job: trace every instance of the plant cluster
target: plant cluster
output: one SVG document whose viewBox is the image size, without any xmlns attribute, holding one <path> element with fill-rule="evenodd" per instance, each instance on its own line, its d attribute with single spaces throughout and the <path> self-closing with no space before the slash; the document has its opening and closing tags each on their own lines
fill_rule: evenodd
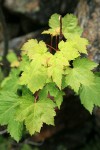
<svg viewBox="0 0 100 150">
<path fill-rule="evenodd" d="M 88 44 L 88 40 L 81 37 L 82 31 L 78 24 L 77 18 L 73 14 L 68 14 L 62 18 L 59 14 L 55 14 L 50 17 L 49 23 L 50 29 L 46 30 L 41 34 L 50 34 L 52 38 L 55 36 L 59 38 L 59 41 L 56 48 L 45 44 L 47 43 L 40 41 L 39 42 L 35 39 L 30 39 L 22 46 L 21 51 L 21 56 L 19 62 L 18 59 L 13 53 L 8 54 L 7 58 L 10 62 L 12 68 L 9 76 L 4 79 L 1 85 L 0 92 L 0 125 L 7 125 L 7 130 L 13 138 L 17 141 L 19 141 L 23 133 L 23 129 L 26 129 L 32 135 L 36 133 L 36 132 L 40 132 L 43 123 L 50 125 L 54 125 L 54 118 L 56 114 L 55 108 L 58 107 L 59 110 L 63 100 L 64 91 L 65 87 L 69 87 L 74 90 L 75 93 L 80 96 L 80 100 L 86 109 L 91 113 L 95 105 L 100 107 L 100 77 L 92 71 L 97 65 L 96 63 L 86 58 L 81 57 L 81 53 L 87 55 L 86 47 Z"/>
</svg>

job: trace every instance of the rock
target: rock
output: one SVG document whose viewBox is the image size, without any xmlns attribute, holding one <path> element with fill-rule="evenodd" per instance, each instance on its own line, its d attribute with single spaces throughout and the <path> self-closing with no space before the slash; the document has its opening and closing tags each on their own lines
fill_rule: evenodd
<svg viewBox="0 0 100 150">
<path fill-rule="evenodd" d="M 87 38 L 89 40 L 90 44 L 90 46 L 88 48 L 89 55 L 90 59 L 94 59 L 97 63 L 100 63 L 100 0 L 80 0 L 80 1 L 76 10 L 76 15 L 78 16 L 79 24 L 80 24 L 84 31 L 83 33 L 83 37 Z"/>
<path fill-rule="evenodd" d="M 18 36 L 20 32 L 20 28 L 19 24 L 15 23 L 7 23 L 8 37 L 9 40 L 13 38 Z"/>
<path fill-rule="evenodd" d="M 79 0 L 74 0 L 74 2 L 73 4 L 73 0 L 61 0 L 63 1 L 59 0 L 55 0 L 57 1 L 51 0 L 23 0 L 5 0 L 4 3 L 4 7 L 11 11 L 12 12 L 19 13 L 23 14 L 27 16 L 33 20 L 39 22 L 41 24 L 47 24 L 48 20 L 53 13 L 67 14 L 65 13 L 69 12 L 73 12 L 74 9 L 78 1 Z"/>
<path fill-rule="evenodd" d="M 7 24 L 7 33 L 6 34 L 7 34 L 7 41 L 18 35 L 19 31 L 20 30 L 19 25 L 15 24 Z M 0 54 L 1 56 L 4 48 L 4 43 L 5 39 L 3 38 L 6 38 L 5 35 L 6 37 L 5 33 L 3 31 L 1 23 L 0 26 Z"/>
<path fill-rule="evenodd" d="M 33 20 L 25 16 L 21 16 L 20 20 L 21 32 L 22 30 L 23 34 L 27 34 L 31 32 L 33 32 L 40 29 L 41 27 L 42 29 L 42 26 Z"/>
<path fill-rule="evenodd" d="M 39 30 L 35 32 L 32 32 L 23 36 L 17 37 L 10 40 L 9 41 L 9 50 L 15 50 L 16 52 L 20 51 L 20 50 L 22 46 L 28 39 L 35 38 L 38 40 L 43 40 L 47 42 L 47 44 L 50 38 L 48 35 L 43 35 L 40 33 L 44 30 Z M 0 55 L 2 56 L 4 48 L 4 42 L 1 42 L 0 45 Z"/>
<path fill-rule="evenodd" d="M 18 0 L 13 0 L 15 1 L 11 0 L 5 0 L 4 5 L 6 7 L 10 10 L 15 12 L 28 13 L 32 13 L 39 9 L 39 0 L 20 0 L 22 1 Z"/>
<path fill-rule="evenodd" d="M 9 39 L 14 38 L 12 37 L 18 36 L 20 29 L 20 25 L 18 23 L 8 22 L 8 18 L 6 18 L 5 13 L 5 12 L 1 7 L 0 12 L 0 43 L 3 39 L 4 41 L 5 36 Z M 13 20 L 12 18 L 11 20 Z M 10 17 L 11 19 L 11 16 Z"/>
<path fill-rule="evenodd" d="M 89 40 L 90 44 L 89 48 L 88 46 L 89 58 L 94 60 L 95 62 L 99 63 L 99 65 L 97 69 L 95 70 L 100 71 L 100 0 L 80 0 L 80 1 L 76 10 L 76 15 L 77 15 L 79 20 L 79 24 L 80 24 L 84 31 L 83 33 L 83 37 L 85 37 Z M 96 107 L 95 105 L 93 113 L 94 117 L 94 122 L 93 131 L 95 131 L 94 135 L 96 138 L 98 135 L 100 139 L 100 107 Z"/>
</svg>

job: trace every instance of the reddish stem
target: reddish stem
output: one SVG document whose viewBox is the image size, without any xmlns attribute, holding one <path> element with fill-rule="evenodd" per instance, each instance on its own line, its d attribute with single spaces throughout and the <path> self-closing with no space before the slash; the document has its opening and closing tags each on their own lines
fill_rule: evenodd
<svg viewBox="0 0 100 150">
<path fill-rule="evenodd" d="M 58 39 L 56 34 L 56 52 L 58 48 Z"/>
<path fill-rule="evenodd" d="M 52 47 L 52 44 L 53 36 L 51 36 L 51 41 L 50 46 Z M 51 47 L 50 50 L 51 54 L 52 53 L 52 49 Z"/>
<path fill-rule="evenodd" d="M 58 50 L 53 47 L 47 44 L 46 44 L 48 47 L 56 51 Z"/>
<path fill-rule="evenodd" d="M 35 98 L 34 103 L 36 103 L 38 98 L 38 92 L 35 93 Z"/>
</svg>

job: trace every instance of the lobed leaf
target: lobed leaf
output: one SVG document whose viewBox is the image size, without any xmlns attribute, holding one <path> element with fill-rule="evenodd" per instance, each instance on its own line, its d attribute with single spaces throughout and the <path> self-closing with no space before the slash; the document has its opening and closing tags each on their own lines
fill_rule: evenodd
<svg viewBox="0 0 100 150">
<path fill-rule="evenodd" d="M 4 92 L 0 92 L 0 124 L 3 125 L 8 125 L 8 128 L 7 129 L 11 136 L 17 141 L 19 141 L 22 135 L 23 126 L 22 123 L 18 122 L 20 121 L 15 121 L 15 115 L 16 109 L 19 104 L 19 99 L 17 95 L 12 92 L 8 92 L 2 91 Z"/>
<path fill-rule="evenodd" d="M 39 42 L 35 39 L 31 39 L 29 40 L 22 46 L 21 50 L 25 51 L 24 55 L 25 53 L 29 58 L 30 59 L 34 59 L 34 55 L 37 54 L 43 55 L 46 51 L 47 53 L 47 48 L 45 43 L 42 41 Z"/>
<path fill-rule="evenodd" d="M 21 122 L 19 122 L 15 120 L 15 116 L 14 116 L 10 119 L 9 123 L 10 122 L 8 125 L 7 132 L 8 130 L 8 134 L 9 132 L 12 138 L 13 137 L 18 143 L 19 141 L 22 137 L 22 132 L 23 134 L 22 130 L 23 132 L 23 123 Z"/>
<path fill-rule="evenodd" d="M 63 56 L 61 52 L 57 52 L 51 60 L 50 59 L 49 66 L 51 67 L 48 67 L 48 71 L 47 74 L 48 72 L 48 77 L 51 77 L 54 83 L 55 81 L 56 85 L 60 88 L 58 89 L 61 89 L 62 79 L 62 75 L 64 71 L 64 67 L 69 66 L 69 63 L 67 59 Z"/>
<path fill-rule="evenodd" d="M 9 66 L 14 67 L 19 67 L 19 62 L 17 57 L 15 53 L 13 52 L 9 52 L 7 56 L 7 60 L 12 64 Z"/>
<path fill-rule="evenodd" d="M 9 76 L 4 79 L 1 84 L 1 90 L 4 91 L 8 91 L 16 93 L 18 88 L 20 88 L 19 81 L 19 75 L 20 71 L 17 69 L 13 68 L 10 73 Z"/>
<path fill-rule="evenodd" d="M 80 91 L 80 96 L 81 102 L 87 110 L 91 113 L 92 113 L 94 106 L 100 106 L 100 77 L 95 77 L 94 81 L 91 85 L 90 87 L 87 83 L 87 85 L 83 85 Z"/>
<path fill-rule="evenodd" d="M 35 133 L 36 132 L 40 132 L 40 130 L 43 125 L 43 123 L 50 124 L 50 125 L 54 125 L 54 116 L 56 115 L 54 110 L 55 104 L 50 100 L 46 98 L 47 99 L 41 99 L 35 103 L 34 98 L 35 97 L 30 98 L 30 99 L 26 97 L 26 98 L 24 97 L 22 101 L 21 99 L 20 107 L 19 107 L 17 112 L 16 117 L 17 120 L 23 122 L 21 121 L 25 121 L 25 124 L 27 129 L 31 135 Z"/>
<path fill-rule="evenodd" d="M 71 14 L 68 14 L 64 16 L 62 20 L 62 30 L 65 38 L 68 39 L 74 39 L 74 36 L 79 35 L 80 37 L 82 33 L 82 29 L 78 26 L 78 20 L 75 15 Z"/>
<path fill-rule="evenodd" d="M 30 63 L 30 64 L 25 70 L 22 74 L 20 78 L 20 84 L 23 85 L 27 85 L 27 86 L 30 90 L 30 91 L 34 93 L 40 89 L 42 89 L 45 84 L 46 84 L 47 76 L 47 71 L 45 67 L 40 65 L 42 64 L 41 63 L 37 61 L 37 62 L 34 61 Z"/>
<path fill-rule="evenodd" d="M 83 58 L 78 58 L 74 61 L 73 66 L 73 68 L 69 70 L 69 72 L 67 76 L 66 74 L 65 81 L 65 85 L 68 86 L 68 85 L 71 86 L 72 90 L 73 88 L 75 92 L 78 93 L 80 86 L 82 85 L 86 86 L 85 85 L 91 86 L 91 85 L 94 81 L 94 74 L 89 70 L 91 70 L 95 67 L 96 67 L 97 64 L 93 62 Z"/>
<path fill-rule="evenodd" d="M 61 41 L 58 46 L 60 50 L 63 55 L 68 61 L 73 60 L 76 58 L 80 56 L 80 55 L 77 49 L 75 48 L 73 43 L 68 41 L 68 42 Z"/>
<path fill-rule="evenodd" d="M 56 104 L 59 109 L 60 109 L 61 103 L 62 105 L 63 97 L 64 93 L 61 91 L 59 89 L 56 85 L 55 83 L 48 83 L 39 93 L 39 98 L 42 99 L 46 98 L 45 99 L 47 98 L 51 98 Z"/>
<path fill-rule="evenodd" d="M 56 13 L 52 15 L 49 21 L 49 25 L 50 29 L 43 31 L 42 34 L 51 34 L 52 36 L 59 35 L 60 31 L 60 25 L 59 18 L 59 14 L 56 14 Z"/>
</svg>

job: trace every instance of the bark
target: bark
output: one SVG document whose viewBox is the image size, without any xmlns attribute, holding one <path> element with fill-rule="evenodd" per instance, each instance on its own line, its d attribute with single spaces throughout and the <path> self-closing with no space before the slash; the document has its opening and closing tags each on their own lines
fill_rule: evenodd
<svg viewBox="0 0 100 150">
<path fill-rule="evenodd" d="M 80 1 L 77 7 L 76 12 L 75 12 L 78 17 L 79 23 L 81 27 L 82 27 L 84 31 L 83 33 L 83 37 L 85 37 L 89 40 L 90 44 L 88 48 L 89 55 L 90 59 L 94 59 L 97 63 L 100 63 L 100 0 L 80 0 Z"/>
<path fill-rule="evenodd" d="M 83 29 L 84 30 L 83 35 L 83 37 L 85 37 L 89 40 L 90 44 L 88 48 L 89 58 L 92 59 L 98 63 L 99 63 L 99 65 L 97 69 L 98 69 L 99 72 L 100 70 L 100 0 L 80 0 L 80 1 L 77 7 L 76 12 L 75 12 L 78 17 L 79 23 Z M 95 129 L 97 136 L 98 134 L 100 138 L 100 108 L 96 107 L 94 109 L 95 120 L 94 131 Z"/>
</svg>

